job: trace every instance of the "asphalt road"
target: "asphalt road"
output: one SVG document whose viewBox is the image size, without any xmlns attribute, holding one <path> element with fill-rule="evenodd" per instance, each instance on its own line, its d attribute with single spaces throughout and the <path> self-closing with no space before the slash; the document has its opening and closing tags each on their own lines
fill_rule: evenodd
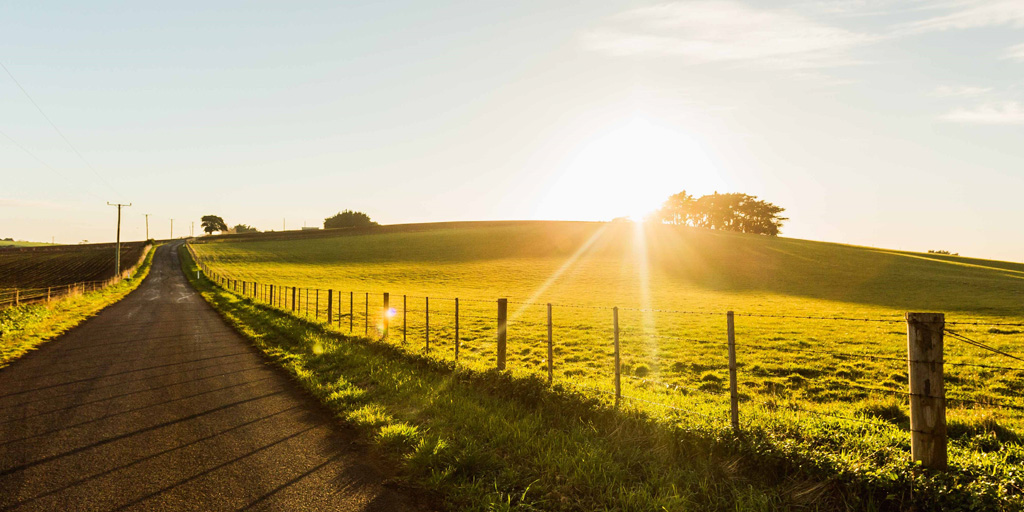
<svg viewBox="0 0 1024 512">
<path fill-rule="evenodd" d="M 385 484 L 385 477 L 370 455 L 353 442 L 353 435 L 292 383 L 282 371 L 267 364 L 245 340 L 235 333 L 189 285 L 180 270 L 174 246 L 159 247 L 149 276 L 136 291 L 68 333 L 46 344 L 0 371 L 0 510 L 286 510 L 391 511 L 427 509 L 417 497 Z"/>
</svg>

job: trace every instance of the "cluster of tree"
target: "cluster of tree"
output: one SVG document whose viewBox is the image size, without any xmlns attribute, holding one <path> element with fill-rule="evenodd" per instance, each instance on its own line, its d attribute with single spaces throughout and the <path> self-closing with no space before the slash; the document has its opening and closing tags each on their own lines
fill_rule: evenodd
<svg viewBox="0 0 1024 512">
<path fill-rule="evenodd" d="M 339 228 L 376 226 L 379 223 L 372 221 L 366 213 L 349 210 L 345 210 L 323 220 L 325 229 Z"/>
<path fill-rule="evenodd" d="M 960 254 L 956 253 L 951 253 L 950 251 L 944 250 L 928 250 L 927 252 L 930 254 L 945 255 L 957 256 Z"/>
<path fill-rule="evenodd" d="M 261 232 L 257 228 L 250 226 L 246 224 L 239 224 L 231 228 L 231 232 L 238 234 L 247 233 L 256 233 Z"/>
<path fill-rule="evenodd" d="M 714 193 L 696 198 L 684 191 L 669 197 L 662 207 L 656 214 L 657 219 L 666 223 L 713 229 L 775 236 L 779 235 L 783 222 L 789 219 L 781 216 L 785 209 L 768 202 L 760 200 L 755 196 L 739 193 Z"/>
</svg>

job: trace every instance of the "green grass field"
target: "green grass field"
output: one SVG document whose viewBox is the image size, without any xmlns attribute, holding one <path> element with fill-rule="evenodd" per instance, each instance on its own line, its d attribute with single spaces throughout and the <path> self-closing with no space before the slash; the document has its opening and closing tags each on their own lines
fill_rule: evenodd
<svg viewBox="0 0 1024 512">
<path fill-rule="evenodd" d="M 388 291 L 395 311 L 388 341 L 418 352 L 425 346 L 425 297 L 430 297 L 431 355 L 451 360 L 454 347 L 454 297 L 460 297 L 460 365 L 484 369 L 494 365 L 496 298 L 509 298 L 509 365 L 514 374 L 546 375 L 546 303 L 553 303 L 555 382 L 600 394 L 610 392 L 612 379 L 612 306 L 619 306 L 624 376 L 623 391 L 629 406 L 711 427 L 728 422 L 725 310 L 736 311 L 741 421 L 747 428 L 766 428 L 818 448 L 818 457 L 842 467 L 860 467 L 870 458 L 872 471 L 904 465 L 909 457 L 905 328 L 904 311 L 945 311 L 949 323 L 1024 324 L 1020 303 L 1024 265 L 1011 263 L 661 226 L 591 223 L 522 222 L 400 227 L 326 237 L 219 239 L 194 245 L 197 254 L 217 272 L 236 279 L 309 289 L 311 303 L 320 289 L 319 312 L 307 315 L 326 318 L 326 289 L 335 290 L 335 309 L 347 314 L 351 291 L 354 332 L 381 336 L 381 295 Z M 1023 363 L 946 338 L 946 353 L 952 464 L 1000 480 L 1022 468 L 1019 432 L 1024 432 Z M 1021 326 L 949 324 L 949 328 L 1010 353 L 1019 352 Z M 306 290 L 299 290 L 297 309 L 306 315 Z M 347 316 L 336 327 L 348 332 Z"/>
<path fill-rule="evenodd" d="M 18 241 L 4 240 L 0 240 L 0 248 L 17 247 L 31 247 L 50 246 L 54 246 L 58 244 L 55 244 L 40 242 Z"/>
</svg>

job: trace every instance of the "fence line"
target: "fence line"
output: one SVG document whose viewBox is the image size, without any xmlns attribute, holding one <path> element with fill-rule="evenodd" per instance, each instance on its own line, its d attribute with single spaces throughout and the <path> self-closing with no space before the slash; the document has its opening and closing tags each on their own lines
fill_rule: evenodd
<svg viewBox="0 0 1024 512">
<path fill-rule="evenodd" d="M 557 335 L 552 310 L 564 308 L 583 308 L 608 312 L 607 327 L 594 330 L 590 325 L 561 326 L 583 330 L 595 339 L 606 339 L 608 344 L 594 352 L 601 357 L 609 357 L 612 390 L 593 388 L 571 380 L 570 385 L 611 395 L 616 408 L 623 399 L 648 403 L 694 414 L 698 412 L 623 393 L 621 336 L 642 339 L 664 339 L 728 347 L 728 357 L 722 360 L 729 374 L 725 396 L 729 399 L 729 422 L 734 429 L 741 429 L 740 404 L 759 404 L 745 395 L 742 401 L 738 390 L 738 372 L 749 367 L 736 363 L 737 349 L 749 348 L 766 351 L 826 355 L 843 358 L 901 362 L 909 365 L 909 391 L 847 383 L 852 388 L 875 393 L 895 394 L 910 400 L 912 456 L 929 467 L 945 468 L 945 405 L 947 401 L 1018 410 L 1024 407 L 1002 401 L 981 401 L 959 396 L 945 396 L 942 365 L 1015 370 L 1024 369 L 966 362 L 944 362 L 941 339 L 944 333 L 968 345 L 1020 361 L 1024 359 L 987 345 L 945 328 L 944 314 L 908 313 L 904 319 L 759 314 L 608 307 L 577 304 L 557 304 L 513 301 L 504 298 L 493 300 L 402 295 L 401 313 L 390 305 L 388 292 L 381 292 L 383 297 L 374 299 L 374 308 L 380 305 L 379 321 L 373 320 L 374 335 L 387 339 L 390 320 L 398 314 L 402 315 L 402 345 L 418 342 L 409 335 L 422 336 L 421 352 L 430 354 L 432 337 L 434 342 L 444 341 L 443 355 L 453 348 L 456 365 L 467 357 L 476 361 L 490 360 L 498 370 L 506 370 L 508 326 L 547 328 L 546 338 L 540 333 L 519 338 L 547 344 L 547 357 L 535 371 L 524 365 L 524 370 L 545 373 L 550 386 L 554 381 L 554 340 Z M 908 355 L 903 357 L 807 348 L 737 342 L 734 317 L 867 322 L 891 324 L 903 321 L 908 329 Z M 296 311 L 294 293 L 290 306 L 285 293 L 283 301 L 273 292 L 290 287 L 249 281 L 242 289 L 246 297 L 320 322 L 320 303 L 332 304 L 337 293 L 337 326 L 341 329 L 343 316 L 349 316 L 349 331 L 354 332 L 356 302 L 362 302 L 363 336 L 371 337 L 371 307 L 370 292 L 361 292 L 363 297 L 355 298 L 356 291 L 349 291 L 349 314 L 342 314 L 345 291 L 327 290 L 326 301 L 320 301 L 320 289 L 305 289 L 305 311 Z M 726 340 L 714 340 L 652 334 L 619 328 L 620 311 L 648 312 L 725 317 L 722 325 Z M 229 291 L 240 294 L 236 278 L 223 275 L 212 269 L 189 245 L 188 249 L 202 271 L 212 281 Z M 547 322 L 508 319 L 507 304 L 546 307 Z M 897 429 L 893 424 L 796 407 L 791 404 L 788 409 L 818 416 Z M 667 391 L 702 393 L 701 389 L 627 375 L 626 382 L 656 385 Z M 467 350 L 473 352 L 479 350 L 475 343 L 481 340 L 481 331 L 492 331 L 494 346 L 470 355 L 460 347 L 463 339 L 475 341 Z M 474 338 L 462 338 L 459 320 L 495 321 L 493 330 L 484 324 L 469 328 Z M 493 304 L 496 317 L 458 309 L 462 305 Z M 409 329 L 408 313 L 422 320 L 421 326 Z M 919 387 L 925 378 L 939 383 L 938 387 Z M 445 301 L 443 308 L 430 308 L 430 299 Z M 440 329 L 430 322 L 431 314 L 442 319 Z M 524 349 L 523 354 L 544 354 Z M 454 335 L 449 331 L 454 317 Z M 308 311 L 310 304 L 315 308 L 311 316 Z M 932 338 L 932 343 L 919 343 Z M 415 299 L 411 308 L 408 299 Z"/>
</svg>

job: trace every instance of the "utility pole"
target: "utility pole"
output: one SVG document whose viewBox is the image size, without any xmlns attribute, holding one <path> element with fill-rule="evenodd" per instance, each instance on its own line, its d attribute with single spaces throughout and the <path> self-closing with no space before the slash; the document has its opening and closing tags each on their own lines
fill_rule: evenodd
<svg viewBox="0 0 1024 512">
<path fill-rule="evenodd" d="M 170 238 L 173 239 L 173 219 L 174 218 L 170 219 Z"/>
<path fill-rule="evenodd" d="M 282 221 L 282 231 L 286 231 L 286 219 L 283 218 Z"/>
<path fill-rule="evenodd" d="M 190 237 L 193 237 L 194 235 L 194 221 L 192 221 L 190 225 Z"/>
<path fill-rule="evenodd" d="M 130 207 L 132 203 L 124 204 L 120 204 L 107 202 L 107 205 L 113 206 L 117 206 L 118 210 L 117 230 L 116 241 L 115 271 L 114 277 L 116 278 L 120 273 L 120 237 L 121 215 L 121 209 L 124 205 Z"/>
<path fill-rule="evenodd" d="M 149 214 L 144 214 L 145 218 L 146 234 L 146 239 L 147 241 L 151 238 L 149 236 L 148 223 L 148 217 L 151 215 Z"/>
</svg>

